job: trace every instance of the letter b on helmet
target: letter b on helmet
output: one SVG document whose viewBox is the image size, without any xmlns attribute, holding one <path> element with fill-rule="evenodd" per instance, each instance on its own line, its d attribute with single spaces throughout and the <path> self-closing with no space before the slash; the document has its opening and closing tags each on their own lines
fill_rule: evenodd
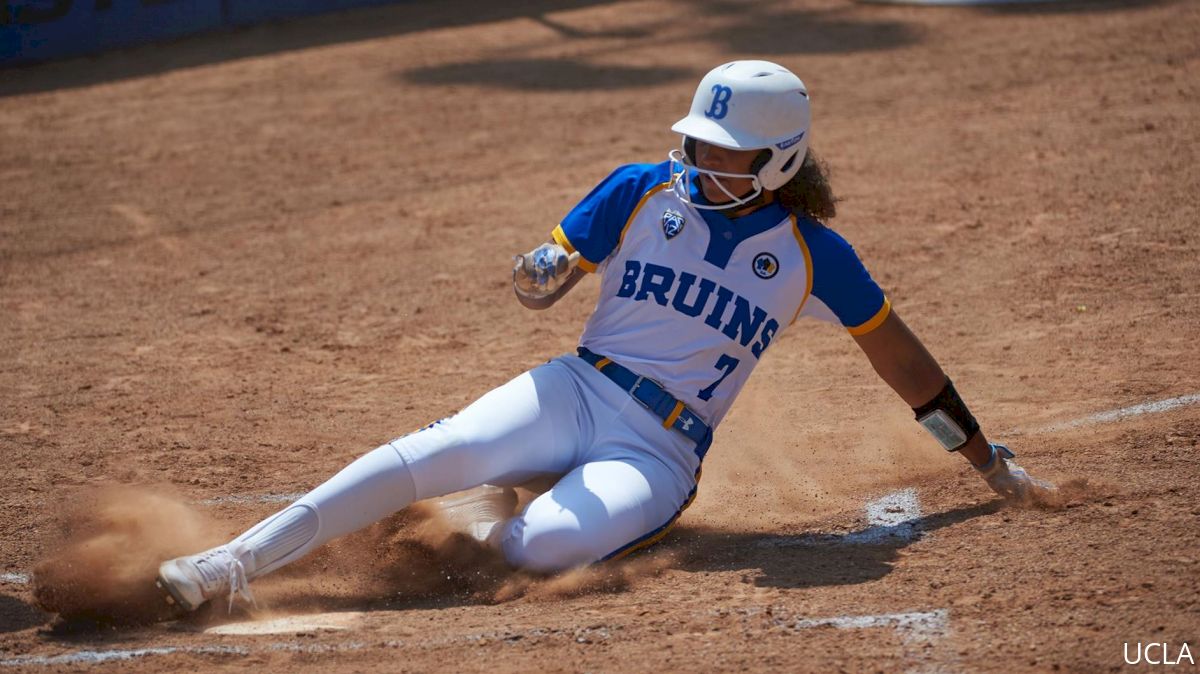
<svg viewBox="0 0 1200 674">
<path fill-rule="evenodd" d="M 712 98 L 710 107 L 706 110 L 704 114 L 706 118 L 719 120 L 725 118 L 728 113 L 728 105 L 733 93 L 732 89 L 727 86 L 717 84 L 712 86 Z"/>
</svg>

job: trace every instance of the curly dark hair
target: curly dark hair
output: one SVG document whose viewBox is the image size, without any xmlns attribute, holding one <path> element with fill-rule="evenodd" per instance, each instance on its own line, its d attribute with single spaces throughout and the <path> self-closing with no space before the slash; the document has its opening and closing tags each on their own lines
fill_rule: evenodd
<svg viewBox="0 0 1200 674">
<path fill-rule="evenodd" d="M 819 222 L 824 223 L 836 216 L 836 204 L 838 200 L 834 195 L 828 179 L 829 171 L 827 165 L 815 156 L 811 149 L 807 153 L 798 172 L 784 185 L 776 191 L 775 195 L 780 204 L 796 215 L 810 218 Z"/>
</svg>

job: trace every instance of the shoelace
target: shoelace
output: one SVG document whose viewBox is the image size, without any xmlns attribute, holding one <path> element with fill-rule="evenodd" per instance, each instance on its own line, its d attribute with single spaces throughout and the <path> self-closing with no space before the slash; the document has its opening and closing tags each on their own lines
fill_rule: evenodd
<svg viewBox="0 0 1200 674">
<path fill-rule="evenodd" d="M 229 590 L 228 611 L 232 613 L 232 607 L 236 598 L 240 597 L 250 603 L 257 609 L 257 603 L 249 587 L 249 581 L 243 563 L 235 556 L 227 550 L 222 547 L 210 551 L 197 560 L 194 566 L 200 573 L 207 584 L 217 584 L 223 581 L 228 582 Z"/>
<path fill-rule="evenodd" d="M 249 602 L 257 609 L 257 603 L 249 587 L 249 582 L 243 565 L 241 561 L 231 555 L 232 560 L 229 566 L 229 573 L 228 578 L 230 589 L 228 604 L 228 612 L 232 613 L 232 607 L 236 597 L 240 597 Z"/>
</svg>

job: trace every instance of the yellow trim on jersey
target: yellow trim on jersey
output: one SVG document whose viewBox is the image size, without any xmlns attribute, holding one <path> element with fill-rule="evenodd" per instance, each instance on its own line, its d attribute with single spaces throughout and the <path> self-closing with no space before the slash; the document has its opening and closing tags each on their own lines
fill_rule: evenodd
<svg viewBox="0 0 1200 674">
<path fill-rule="evenodd" d="M 681 401 L 677 401 L 673 410 L 664 421 L 663 427 L 667 429 L 671 429 L 685 407 L 684 403 Z"/>
<path fill-rule="evenodd" d="M 671 182 L 666 182 L 655 186 L 645 193 L 639 201 L 631 213 L 621 231 L 616 248 L 619 249 L 623 243 L 627 231 L 634 220 L 642 208 L 649 198 L 671 185 Z"/>
<path fill-rule="evenodd" d="M 572 254 L 576 252 L 576 248 L 571 243 L 567 237 L 560 224 L 556 226 L 552 232 L 552 237 L 555 242 L 567 250 L 568 254 Z M 579 260 L 578 267 L 589 273 L 594 273 L 598 265 L 584 258 L 581 253 Z"/>
<path fill-rule="evenodd" d="M 861 336 L 867 334 L 880 326 L 890 314 L 891 310 L 890 300 L 885 295 L 883 305 L 874 316 L 858 326 L 847 327 L 848 332 L 854 336 Z"/>
<path fill-rule="evenodd" d="M 803 236 L 798 227 L 798 221 L 794 214 L 790 216 L 792 223 L 792 227 L 794 235 L 801 249 L 806 265 L 806 286 L 803 298 L 794 315 L 791 321 L 792 324 L 798 319 L 803 308 L 811 295 L 814 281 L 814 274 L 813 263 L 811 253 Z"/>
<path fill-rule="evenodd" d="M 612 362 L 610 358 L 604 357 L 597 361 L 594 366 L 598 371 L 602 371 L 604 367 Z"/>
<path fill-rule="evenodd" d="M 621 231 L 615 250 L 620 248 L 630 226 L 646 202 L 650 197 L 666 188 L 671 186 L 672 182 L 666 182 L 655 186 L 643 195 L 629 216 Z M 554 241 L 565 248 L 568 253 L 574 253 L 578 251 L 569 240 L 559 223 L 552 232 L 552 237 Z M 579 265 L 585 272 L 593 273 L 598 269 L 598 264 L 590 261 L 580 254 Z"/>
<path fill-rule="evenodd" d="M 576 249 L 571 243 L 565 234 L 561 224 L 558 224 L 552 232 L 552 239 L 567 250 L 568 254 L 576 253 Z"/>
</svg>

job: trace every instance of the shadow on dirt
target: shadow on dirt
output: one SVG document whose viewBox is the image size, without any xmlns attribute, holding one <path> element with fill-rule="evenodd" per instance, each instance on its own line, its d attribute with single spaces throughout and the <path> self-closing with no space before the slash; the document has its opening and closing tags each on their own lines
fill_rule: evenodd
<svg viewBox="0 0 1200 674">
<path fill-rule="evenodd" d="M 594 33 L 562 24 L 548 16 L 563 9 L 562 3 L 551 0 L 532 0 L 516 3 L 481 0 L 444 0 L 439 2 L 413 1 L 298 18 L 244 28 L 223 30 L 67 60 L 0 69 L 0 97 L 87 86 L 275 53 L 426 31 L 521 19 L 532 20 L 570 39 L 597 37 L 636 37 L 641 34 L 635 30 Z M 570 9 L 612 4 L 620 0 L 575 0 Z"/>
<path fill-rule="evenodd" d="M 890 573 L 899 551 L 919 539 L 926 533 L 1000 510 L 1004 502 L 997 500 L 985 504 L 959 508 L 895 525 L 874 527 L 841 535 L 778 536 L 705 530 L 680 530 L 667 544 L 668 548 L 677 550 L 682 560 L 681 568 L 691 571 L 724 571 L 741 569 L 759 571 L 746 579 L 758 586 L 798 588 L 854 584 L 876 580 Z"/>
<path fill-rule="evenodd" d="M 589 64 L 585 59 L 624 51 L 651 43 L 662 48 L 708 40 L 725 53 L 772 56 L 806 54 L 830 54 L 892 49 L 918 41 L 918 33 L 907 24 L 894 21 L 864 20 L 836 12 L 773 9 L 774 2 L 750 3 L 709 0 L 687 3 L 685 10 L 689 16 L 708 20 L 708 29 L 680 34 L 661 24 L 627 29 L 622 36 L 628 39 L 618 46 L 604 45 L 573 58 L 509 58 L 499 53 L 481 60 L 400 71 L 395 76 L 396 81 L 427 85 L 477 85 L 520 90 L 607 90 L 655 85 L 693 79 L 708 69 L 681 58 L 680 63 L 695 66 L 646 68 L 629 66 Z M 558 33 L 574 38 L 575 33 L 563 26 Z M 608 34 L 586 33 L 578 37 L 600 37 Z"/>
<path fill-rule="evenodd" d="M 442 65 L 400 73 L 396 77 L 402 81 L 426 85 L 470 84 L 529 91 L 590 91 L 652 86 L 690 78 L 695 74 L 690 69 L 669 67 L 647 68 L 617 65 L 596 65 L 565 59 L 502 59 Z"/>
<path fill-rule="evenodd" d="M 689 11 L 702 15 L 733 17 L 733 24 L 719 26 L 701 37 L 735 54 L 781 55 L 820 54 L 835 54 L 893 49 L 918 42 L 919 32 L 907 23 L 855 16 L 843 9 L 825 10 L 776 9 L 779 3 L 747 3 L 724 0 L 705 0 L 689 4 Z"/>
<path fill-rule="evenodd" d="M 52 617 L 16 597 L 5 595 L 0 595 L 0 633 L 14 632 L 46 624 Z"/>
</svg>

